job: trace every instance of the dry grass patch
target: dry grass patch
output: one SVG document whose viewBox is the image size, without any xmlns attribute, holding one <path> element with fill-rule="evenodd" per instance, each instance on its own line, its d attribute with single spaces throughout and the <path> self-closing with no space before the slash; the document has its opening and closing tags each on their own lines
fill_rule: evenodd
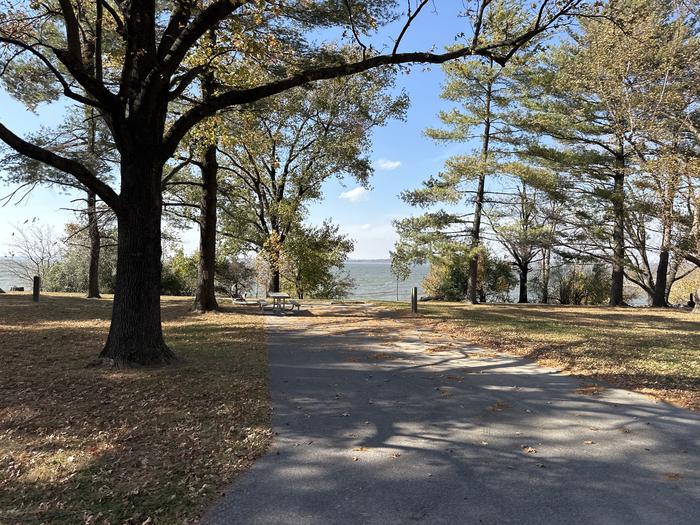
<svg viewBox="0 0 700 525">
<path fill-rule="evenodd" d="M 419 310 L 424 320 L 428 322 L 436 333 L 450 333 L 459 340 L 535 360 L 543 364 L 556 367 L 573 374 L 600 379 L 619 386 L 644 392 L 689 408 L 700 409 L 700 319 L 687 311 L 664 309 L 647 309 L 529 305 L 466 305 L 462 303 L 421 303 Z"/>
<path fill-rule="evenodd" d="M 35 305 L 27 294 L 0 295 L 0 508 L 0 523 L 114 524 L 131 523 L 193 523 L 205 506 L 218 496 L 226 485 L 268 447 L 270 439 L 270 410 L 262 317 L 244 309 L 204 315 L 188 314 L 189 299 L 163 298 L 163 314 L 166 339 L 181 360 L 176 365 L 159 369 L 145 368 L 121 371 L 86 367 L 98 354 L 108 331 L 111 300 L 86 300 L 76 296 L 48 295 Z"/>
</svg>

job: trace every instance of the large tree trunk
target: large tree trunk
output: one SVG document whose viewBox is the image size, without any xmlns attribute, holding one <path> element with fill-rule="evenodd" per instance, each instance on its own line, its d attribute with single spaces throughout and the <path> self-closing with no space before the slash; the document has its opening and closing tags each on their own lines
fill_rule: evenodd
<svg viewBox="0 0 700 525">
<path fill-rule="evenodd" d="M 167 363 L 175 357 L 164 341 L 161 326 L 160 297 L 161 285 L 161 221 L 162 207 L 161 184 L 162 165 L 154 158 L 153 149 L 146 146 L 122 156 L 120 208 L 117 213 L 118 232 L 117 265 L 116 283 L 111 325 L 107 341 L 100 357 L 111 359 L 116 366 L 125 366 L 133 363 L 144 365 Z"/>
<path fill-rule="evenodd" d="M 528 303 L 528 292 L 527 287 L 529 267 L 521 267 L 519 274 L 519 298 L 518 303 Z"/>
<path fill-rule="evenodd" d="M 662 236 L 660 248 L 659 259 L 656 274 L 654 293 L 652 300 L 652 306 L 657 307 L 664 307 L 668 306 L 667 299 L 667 288 L 669 273 L 669 263 L 671 243 L 673 207 L 673 197 L 665 194 L 662 221 Z M 672 278 L 675 278 L 675 271 Z"/>
<path fill-rule="evenodd" d="M 683 260 L 679 257 L 673 257 L 669 265 L 669 270 L 667 274 L 667 279 L 664 296 L 666 305 L 669 305 L 669 300 L 670 292 L 675 281 L 679 269 L 680 263 Z"/>
<path fill-rule="evenodd" d="M 87 191 L 87 209 L 88 231 L 90 246 L 87 298 L 100 298 L 99 283 L 99 262 L 101 247 L 101 242 L 97 215 L 96 200 L 96 194 L 92 191 Z"/>
<path fill-rule="evenodd" d="M 667 247 L 660 252 L 656 275 L 656 279 L 652 301 L 652 306 L 657 307 L 663 307 L 667 306 L 666 297 L 666 289 L 669 261 L 669 251 Z"/>
<path fill-rule="evenodd" d="M 625 194 L 624 190 L 625 168 L 625 161 L 624 156 L 621 152 L 616 158 L 613 193 L 612 197 L 614 222 L 613 225 L 613 258 L 610 295 L 609 304 L 612 306 L 618 306 L 624 304 L 623 294 L 624 278 L 624 260 L 625 256 L 624 237 L 625 216 L 624 204 Z"/>
<path fill-rule="evenodd" d="M 200 255 L 198 267 L 198 279 L 193 310 L 203 312 L 219 309 L 215 294 L 216 235 L 217 221 L 217 193 L 218 189 L 217 176 L 218 169 L 217 156 L 217 145 L 212 145 L 206 148 L 201 168 L 202 180 L 201 214 L 200 221 L 200 236 L 199 249 Z"/>
<path fill-rule="evenodd" d="M 542 268 L 542 290 L 541 299 L 543 304 L 548 304 L 549 300 L 549 284 L 551 272 L 551 248 L 545 248 L 545 252 L 543 257 Z"/>
<path fill-rule="evenodd" d="M 280 285 L 281 279 L 280 272 L 279 268 L 274 268 L 272 271 L 272 277 L 270 285 L 270 292 L 275 293 L 280 293 Z"/>
</svg>

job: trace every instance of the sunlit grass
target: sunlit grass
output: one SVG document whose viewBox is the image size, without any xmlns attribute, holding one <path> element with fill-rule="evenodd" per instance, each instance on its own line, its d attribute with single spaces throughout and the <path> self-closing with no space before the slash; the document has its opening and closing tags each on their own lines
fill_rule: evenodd
<svg viewBox="0 0 700 525">
<path fill-rule="evenodd" d="M 468 305 L 461 303 L 419 303 L 420 316 L 432 321 L 435 330 L 450 332 L 458 338 L 495 349 L 537 360 L 578 375 L 593 376 L 621 386 L 646 392 L 666 400 L 700 410 L 700 318 L 685 310 L 527 305 Z"/>
<path fill-rule="evenodd" d="M 46 294 L 36 305 L 27 294 L 0 295 L 0 468 L 0 523 L 141 523 L 150 517 L 160 523 L 185 523 L 196 518 L 237 473 L 241 472 L 268 446 L 270 434 L 267 364 L 262 317 L 244 309 L 204 315 L 188 314 L 189 299 L 163 298 L 163 314 L 166 339 L 181 360 L 176 365 L 157 369 L 145 368 L 119 371 L 85 366 L 97 357 L 108 331 L 111 300 L 86 300 L 76 296 Z"/>
</svg>

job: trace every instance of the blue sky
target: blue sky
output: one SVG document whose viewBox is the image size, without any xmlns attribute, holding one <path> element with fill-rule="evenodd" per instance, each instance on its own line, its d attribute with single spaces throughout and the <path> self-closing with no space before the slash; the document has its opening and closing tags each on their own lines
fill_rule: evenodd
<svg viewBox="0 0 700 525">
<path fill-rule="evenodd" d="M 423 129 L 437 124 L 436 113 L 446 104 L 439 98 L 440 86 L 443 77 L 440 67 L 428 71 L 416 68 L 408 75 L 401 75 L 398 83 L 408 92 L 411 102 L 406 121 L 394 121 L 382 128 L 374 130 L 372 158 L 375 172 L 371 182 L 371 190 L 363 193 L 353 181 L 328 180 L 324 188 L 324 200 L 311 206 L 309 217 L 310 222 L 316 223 L 328 218 L 341 225 L 341 230 L 356 240 L 354 258 L 387 258 L 396 237 L 391 221 L 417 212 L 399 199 L 399 195 L 403 190 L 415 188 L 430 175 L 439 171 L 447 156 L 470 149 L 469 145 L 453 145 L 437 144 L 423 135 Z"/>
<path fill-rule="evenodd" d="M 470 145 L 439 145 L 423 136 L 424 128 L 437 125 L 436 115 L 446 104 L 439 96 L 443 75 L 439 67 L 414 66 L 410 73 L 398 75 L 397 90 L 405 89 L 412 101 L 405 121 L 395 121 L 375 130 L 372 137 L 373 149 L 370 156 L 375 168 L 370 191 L 362 192 L 353 181 L 329 180 L 324 187 L 324 200 L 310 204 L 308 222 L 319 223 L 328 218 L 341 225 L 341 230 L 355 240 L 355 250 L 351 258 L 386 258 L 396 238 L 391 222 L 396 219 L 405 217 L 416 212 L 397 197 L 402 190 L 416 187 L 430 175 L 439 171 L 445 158 L 453 154 L 470 150 Z M 0 256 L 8 255 L 12 225 L 37 217 L 42 223 L 51 224 L 61 233 L 64 224 L 72 219 L 72 213 L 61 208 L 70 208 L 72 195 L 45 188 L 38 188 L 20 204 L 12 204 L 0 207 Z M 423 12 L 400 45 L 403 51 L 429 50 L 433 44 L 438 43 L 437 50 L 453 42 L 452 36 L 463 30 L 468 33 L 467 21 L 456 17 L 454 7 L 441 7 L 439 13 Z M 61 107 L 51 106 L 40 108 L 37 115 L 30 113 L 0 89 L 0 117 L 3 123 L 19 134 L 38 129 L 39 125 L 51 126 L 60 122 L 62 115 Z M 182 232 L 181 237 L 187 251 L 195 250 L 197 241 L 196 230 Z M 372 42 L 378 47 L 393 45 L 387 35 L 397 34 L 399 30 L 395 27 L 382 30 L 383 37 Z M 4 196 L 15 188 L 0 185 L 0 196 Z"/>
</svg>

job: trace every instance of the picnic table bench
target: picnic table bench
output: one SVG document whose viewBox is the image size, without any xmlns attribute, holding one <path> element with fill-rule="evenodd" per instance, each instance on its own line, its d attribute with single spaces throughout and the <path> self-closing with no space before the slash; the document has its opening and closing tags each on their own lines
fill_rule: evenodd
<svg viewBox="0 0 700 525">
<path fill-rule="evenodd" d="M 290 298 L 289 294 L 283 293 L 274 293 L 269 293 L 267 297 L 268 299 L 272 299 L 272 305 L 266 300 L 259 300 L 258 303 L 261 311 L 264 311 L 266 307 L 270 307 L 274 311 L 280 313 L 287 311 L 293 312 L 295 308 L 300 311 L 301 302 Z M 289 301 L 290 308 L 286 308 Z"/>
</svg>

